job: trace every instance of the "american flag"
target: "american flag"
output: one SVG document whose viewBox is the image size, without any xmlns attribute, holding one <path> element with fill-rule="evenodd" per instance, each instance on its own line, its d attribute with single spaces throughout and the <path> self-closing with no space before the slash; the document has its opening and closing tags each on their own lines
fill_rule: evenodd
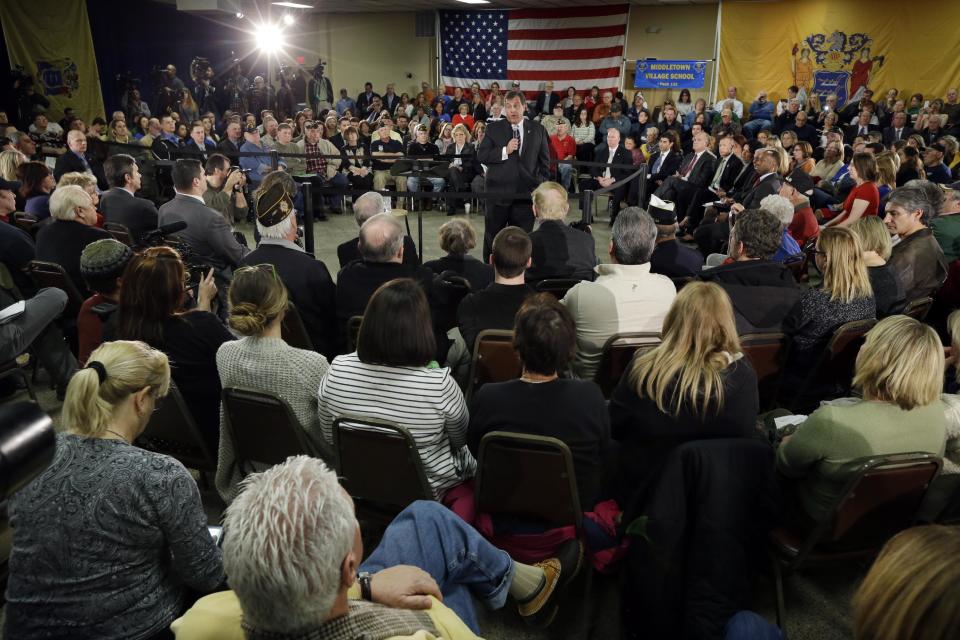
<svg viewBox="0 0 960 640">
<path fill-rule="evenodd" d="M 542 87 L 542 82 L 554 81 L 554 91 L 563 92 L 569 85 L 584 93 L 596 84 L 602 91 L 618 87 L 623 60 L 628 4 L 557 9 L 477 10 L 440 10 L 441 80 L 449 92 L 455 87 L 467 87 L 477 81 L 485 91 L 495 80 L 505 92 L 513 80 L 519 80 L 521 89 L 532 99 Z"/>
</svg>

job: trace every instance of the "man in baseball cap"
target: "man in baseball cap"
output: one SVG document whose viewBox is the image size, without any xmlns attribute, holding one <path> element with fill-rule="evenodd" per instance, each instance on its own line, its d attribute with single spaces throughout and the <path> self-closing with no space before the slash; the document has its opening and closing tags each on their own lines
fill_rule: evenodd
<svg viewBox="0 0 960 640">
<path fill-rule="evenodd" d="M 789 200 L 794 207 L 794 216 L 788 227 L 788 232 L 797 242 L 802 247 L 810 239 L 816 236 L 819 232 L 819 225 L 808 198 L 812 195 L 814 188 L 814 181 L 806 172 L 798 168 L 785 178 L 779 191 L 779 195 Z"/>
<path fill-rule="evenodd" d="M 700 252 L 677 241 L 676 234 L 678 228 L 674 202 L 663 200 L 656 195 L 652 195 L 647 211 L 653 219 L 657 229 L 656 247 L 650 257 L 651 273 L 664 275 L 672 278 L 685 277 L 693 277 L 701 271 L 704 260 Z"/>
</svg>

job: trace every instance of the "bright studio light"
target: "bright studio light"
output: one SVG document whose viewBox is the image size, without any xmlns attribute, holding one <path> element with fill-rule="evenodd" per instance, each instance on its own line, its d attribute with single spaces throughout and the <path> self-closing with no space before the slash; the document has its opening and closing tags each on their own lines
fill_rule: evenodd
<svg viewBox="0 0 960 640">
<path fill-rule="evenodd" d="M 268 24 L 259 26 L 256 31 L 256 40 L 258 48 L 267 54 L 279 51 L 284 46 L 282 30 L 276 25 L 270 25 Z"/>
<path fill-rule="evenodd" d="M 294 17 L 290 14 L 285 14 L 283 17 L 283 22 L 288 26 L 292 26 L 295 22 L 295 21 Z"/>
</svg>

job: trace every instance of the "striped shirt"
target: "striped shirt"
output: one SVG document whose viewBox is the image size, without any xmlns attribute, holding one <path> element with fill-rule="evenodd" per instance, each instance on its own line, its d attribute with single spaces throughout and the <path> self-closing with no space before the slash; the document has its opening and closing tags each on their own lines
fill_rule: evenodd
<svg viewBox="0 0 960 640">
<path fill-rule="evenodd" d="M 448 490 L 473 476 L 476 469 L 476 462 L 466 447 L 466 435 L 469 417 L 465 401 L 448 368 L 396 367 L 362 363 L 355 352 L 335 358 L 319 387 L 319 420 L 324 437 L 333 444 L 333 422 L 341 416 L 355 416 L 391 422 L 407 428 L 415 441 L 430 485 L 438 499 Z"/>
</svg>

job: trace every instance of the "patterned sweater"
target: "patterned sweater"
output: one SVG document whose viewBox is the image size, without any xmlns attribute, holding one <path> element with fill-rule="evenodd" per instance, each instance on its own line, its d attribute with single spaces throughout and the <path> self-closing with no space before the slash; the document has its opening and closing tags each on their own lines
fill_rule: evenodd
<svg viewBox="0 0 960 640">
<path fill-rule="evenodd" d="M 58 434 L 55 460 L 44 472 L 10 499 L 8 508 L 13 535 L 4 634 L 5 638 L 147 639 L 164 630 L 182 612 L 185 602 L 184 584 L 203 593 L 214 590 L 223 580 L 221 553 L 208 534 L 206 517 L 195 481 L 180 463 L 169 457 L 137 448 L 123 441 Z"/>
<path fill-rule="evenodd" d="M 225 343 L 219 348 L 216 359 L 222 388 L 237 388 L 277 395 L 289 404 L 298 422 L 312 441 L 322 445 L 323 439 L 317 414 L 317 390 L 328 369 L 328 361 L 319 353 L 290 347 L 281 338 L 246 337 L 238 340 Z M 225 430 L 224 415 L 221 406 L 218 463 L 215 483 L 218 491 L 228 504 L 236 497 L 238 484 L 243 476 L 235 461 L 234 447 Z"/>
</svg>

